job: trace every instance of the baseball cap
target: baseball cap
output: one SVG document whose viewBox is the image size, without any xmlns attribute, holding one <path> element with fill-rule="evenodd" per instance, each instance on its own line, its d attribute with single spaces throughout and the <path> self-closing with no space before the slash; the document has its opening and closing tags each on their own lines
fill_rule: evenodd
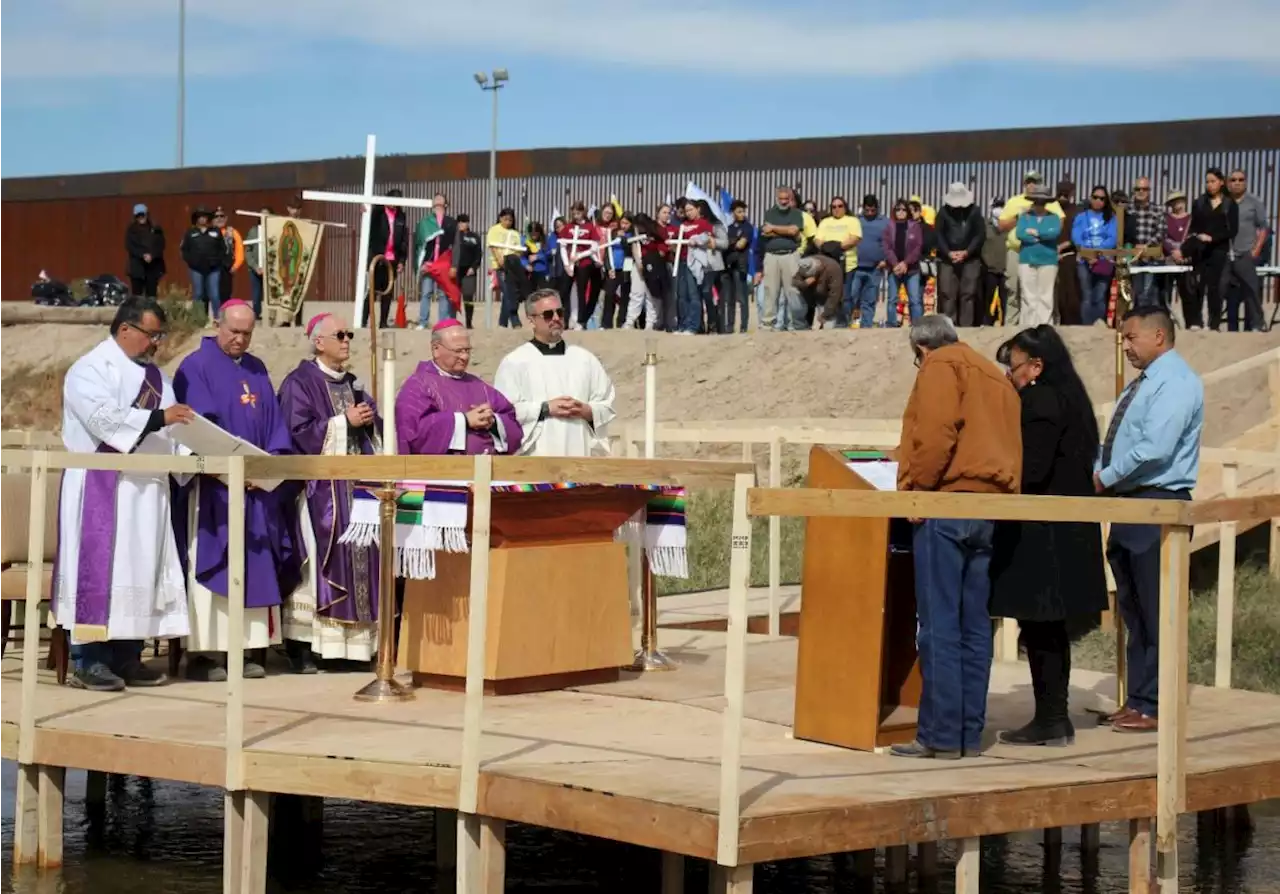
<svg viewBox="0 0 1280 894">
<path fill-rule="evenodd" d="M 136 216 L 148 213 L 148 209 L 146 205 L 142 203 L 137 203 L 133 208 L 133 215 Z"/>
</svg>

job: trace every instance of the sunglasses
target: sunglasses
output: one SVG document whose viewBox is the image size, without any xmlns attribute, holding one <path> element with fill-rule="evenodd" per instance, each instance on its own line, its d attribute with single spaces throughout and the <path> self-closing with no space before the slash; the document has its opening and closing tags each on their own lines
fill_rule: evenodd
<svg viewBox="0 0 1280 894">
<path fill-rule="evenodd" d="M 830 207 L 833 209 L 838 208 L 844 208 L 846 207 L 845 203 L 837 202 L 836 203 L 832 203 Z"/>
<path fill-rule="evenodd" d="M 1099 201 L 1107 201 L 1109 197 L 1105 195 L 1095 194 L 1090 197 L 1094 200 Z"/>
<path fill-rule="evenodd" d="M 1145 193 L 1150 192 L 1150 187 L 1135 187 L 1134 192 Z"/>
<path fill-rule="evenodd" d="M 562 308 L 558 308 L 542 311 L 539 315 L 544 321 L 548 322 L 558 318 L 563 318 L 564 312 Z"/>
<path fill-rule="evenodd" d="M 355 335 L 354 331 L 346 330 L 341 330 L 329 334 L 329 336 L 341 342 L 346 341 L 353 340 Z"/>
<path fill-rule="evenodd" d="M 1245 182 L 1245 177 L 1230 177 L 1229 180 L 1231 182 Z"/>
</svg>

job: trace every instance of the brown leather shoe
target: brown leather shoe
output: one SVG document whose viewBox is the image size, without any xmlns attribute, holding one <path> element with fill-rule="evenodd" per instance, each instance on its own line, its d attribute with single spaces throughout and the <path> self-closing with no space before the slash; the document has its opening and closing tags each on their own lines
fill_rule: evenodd
<svg viewBox="0 0 1280 894">
<path fill-rule="evenodd" d="M 1135 712 L 1130 716 L 1116 720 L 1112 725 L 1114 731 L 1125 733 L 1138 733 L 1155 732 L 1158 728 L 1158 718 Z"/>
<path fill-rule="evenodd" d="M 1126 706 L 1119 709 L 1109 714 L 1101 716 L 1098 721 L 1098 725 L 1102 726 L 1109 725 L 1114 725 L 1117 721 L 1126 719 L 1139 714 L 1135 710 Z"/>
</svg>

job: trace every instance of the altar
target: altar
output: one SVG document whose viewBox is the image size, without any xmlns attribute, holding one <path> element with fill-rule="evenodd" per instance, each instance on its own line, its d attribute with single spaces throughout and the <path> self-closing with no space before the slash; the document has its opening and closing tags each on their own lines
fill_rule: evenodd
<svg viewBox="0 0 1280 894">
<path fill-rule="evenodd" d="M 548 690 L 615 680 L 633 656 L 625 533 L 643 533 L 644 547 L 654 573 L 686 577 L 684 491 L 639 485 L 613 486 L 495 482 L 492 486 L 485 692 L 498 695 Z M 397 655 L 399 665 L 412 672 L 415 685 L 460 690 L 465 686 L 471 568 L 469 549 L 472 505 L 471 487 L 441 482 L 402 482 L 396 520 L 397 569 L 405 584 Z M 374 543 L 379 533 L 376 500 L 358 486 L 351 527 L 342 535 L 342 542 Z"/>
</svg>

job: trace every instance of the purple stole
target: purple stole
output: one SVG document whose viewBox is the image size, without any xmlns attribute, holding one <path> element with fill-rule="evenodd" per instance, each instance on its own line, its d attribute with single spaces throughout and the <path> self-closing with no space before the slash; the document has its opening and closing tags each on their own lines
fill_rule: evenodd
<svg viewBox="0 0 1280 894">
<path fill-rule="evenodd" d="M 120 472 L 107 470 L 87 470 L 82 498 L 75 615 L 73 637 L 83 642 L 106 641 L 109 613 L 117 516 L 117 496 Z M 160 408 L 163 391 L 163 384 L 159 367 L 150 364 L 145 367 L 144 382 L 132 405 L 136 409 L 155 410 Z M 99 443 L 96 453 L 116 453 L 120 452 L 104 443 Z"/>
</svg>

